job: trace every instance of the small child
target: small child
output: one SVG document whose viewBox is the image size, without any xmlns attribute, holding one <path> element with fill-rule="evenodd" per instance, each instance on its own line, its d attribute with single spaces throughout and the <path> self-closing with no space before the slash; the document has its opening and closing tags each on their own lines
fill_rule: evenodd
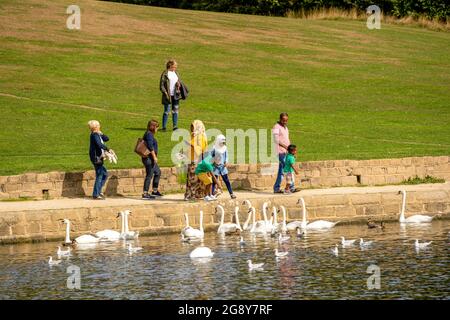
<svg viewBox="0 0 450 320">
<path fill-rule="evenodd" d="M 233 192 L 228 176 L 227 164 L 228 160 L 227 148 L 226 143 L 226 139 L 224 135 L 218 135 L 211 154 L 214 158 L 214 167 L 215 167 L 213 172 L 215 176 L 217 181 L 219 182 L 219 175 L 224 182 L 230 195 L 231 199 L 235 199 L 236 197 Z M 216 186 L 216 183 L 214 183 L 212 189 L 214 195 L 214 190 Z M 220 182 L 217 186 L 222 189 Z"/>
<path fill-rule="evenodd" d="M 206 195 L 204 198 L 205 201 L 210 201 L 217 200 L 213 193 L 212 189 L 213 181 L 217 183 L 215 176 L 213 174 L 214 167 L 212 163 L 214 162 L 214 158 L 210 155 L 203 159 L 197 166 L 195 170 L 195 173 L 200 181 L 205 185 L 205 191 Z"/>
<path fill-rule="evenodd" d="M 297 176 L 299 174 L 297 169 L 294 167 L 296 159 L 297 149 L 296 145 L 290 144 L 287 149 L 288 153 L 286 154 L 285 161 L 285 165 L 283 169 L 283 172 L 286 178 L 286 185 L 285 189 L 284 194 L 288 194 L 299 191 L 300 190 L 295 188 L 295 179 L 294 172 Z"/>
</svg>

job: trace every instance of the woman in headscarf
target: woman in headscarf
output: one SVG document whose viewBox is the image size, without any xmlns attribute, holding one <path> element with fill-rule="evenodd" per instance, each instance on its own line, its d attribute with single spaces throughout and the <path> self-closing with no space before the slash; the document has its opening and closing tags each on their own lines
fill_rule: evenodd
<svg viewBox="0 0 450 320">
<path fill-rule="evenodd" d="M 185 200 L 189 200 L 202 199 L 205 195 L 205 191 L 203 183 L 200 181 L 195 173 L 196 165 L 203 160 L 208 147 L 204 124 L 199 120 L 194 120 L 191 125 L 190 130 L 191 133 L 190 138 L 190 142 L 188 143 L 190 147 L 189 157 L 190 162 L 187 168 L 187 172 L 186 191 L 184 196 Z"/>
</svg>

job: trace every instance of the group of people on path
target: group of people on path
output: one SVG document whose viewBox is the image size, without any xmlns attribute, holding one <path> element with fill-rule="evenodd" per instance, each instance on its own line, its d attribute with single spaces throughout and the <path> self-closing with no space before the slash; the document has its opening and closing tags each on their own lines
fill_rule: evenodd
<svg viewBox="0 0 450 320">
<path fill-rule="evenodd" d="M 236 199 L 228 174 L 228 153 L 225 135 L 218 135 L 212 148 L 208 148 L 208 141 L 204 124 L 199 120 L 194 120 L 190 127 L 190 141 L 185 141 L 189 150 L 186 169 L 186 188 L 184 199 L 189 200 L 203 199 L 207 201 L 214 201 L 223 191 L 221 180 L 223 181 L 231 198 Z M 288 194 L 299 191 L 295 186 L 295 175 L 299 174 L 295 165 L 297 152 L 297 147 L 289 142 L 288 113 L 281 113 L 279 119 L 272 129 L 273 135 L 277 150 L 279 165 L 276 180 L 273 189 L 274 193 Z M 162 120 L 162 131 L 166 131 L 170 112 L 172 112 L 173 131 L 178 129 L 179 100 L 187 98 L 188 90 L 177 72 L 177 64 L 175 60 L 169 60 L 166 65 L 166 70 L 161 74 L 160 87 L 164 109 Z M 159 127 L 158 121 L 152 119 L 148 122 L 147 127 L 142 139 L 147 150 L 141 158 L 146 173 L 144 180 L 142 199 L 148 200 L 163 196 L 159 189 L 159 184 L 161 176 L 161 171 L 158 164 L 158 143 L 156 137 Z M 106 182 L 108 174 L 104 164 L 105 154 L 114 153 L 106 144 L 110 138 L 101 132 L 100 123 L 92 119 L 88 124 L 90 131 L 90 146 L 89 151 L 90 159 L 94 167 L 96 177 L 93 190 L 93 199 L 100 200 L 106 199 L 102 191 Z M 281 185 L 284 176 L 286 185 L 283 190 Z"/>
</svg>

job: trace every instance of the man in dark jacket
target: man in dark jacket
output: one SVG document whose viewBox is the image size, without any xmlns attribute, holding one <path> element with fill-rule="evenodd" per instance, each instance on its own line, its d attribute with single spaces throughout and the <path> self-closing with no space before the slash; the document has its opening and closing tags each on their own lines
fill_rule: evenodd
<svg viewBox="0 0 450 320">
<path fill-rule="evenodd" d="M 162 131 L 166 131 L 169 113 L 171 108 L 172 113 L 173 129 L 174 131 L 178 129 L 177 124 L 178 126 L 179 99 L 181 95 L 180 86 L 180 75 L 176 72 L 177 68 L 177 62 L 174 60 L 169 60 L 166 64 L 166 70 L 161 74 L 160 83 L 160 90 L 162 93 L 162 103 L 164 106 L 164 111 L 162 121 Z"/>
<path fill-rule="evenodd" d="M 91 131 L 90 138 L 90 142 L 89 153 L 90 159 L 93 165 L 95 170 L 96 178 L 94 185 L 93 194 L 93 199 L 98 200 L 104 200 L 105 198 L 102 189 L 106 182 L 108 174 L 103 161 L 103 151 L 107 151 L 110 149 L 103 143 L 109 141 L 109 138 L 100 131 L 100 124 L 97 120 L 92 120 L 87 123 Z"/>
</svg>

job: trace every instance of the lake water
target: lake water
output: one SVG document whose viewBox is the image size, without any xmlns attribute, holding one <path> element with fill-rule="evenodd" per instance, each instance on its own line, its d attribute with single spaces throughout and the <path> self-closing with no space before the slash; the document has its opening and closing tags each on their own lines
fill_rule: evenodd
<svg viewBox="0 0 450 320">
<path fill-rule="evenodd" d="M 214 232 L 205 234 L 204 244 L 216 252 L 212 259 L 199 261 L 189 258 L 189 254 L 198 244 L 181 243 L 179 234 L 145 237 L 131 243 L 143 247 L 142 251 L 129 256 L 123 242 L 103 244 L 89 250 L 74 250 L 72 257 L 64 259 L 60 265 L 50 267 L 46 261 L 51 254 L 55 259 L 57 242 L 9 245 L 0 246 L 0 299 L 374 299 L 450 299 L 449 266 L 450 220 L 439 220 L 427 225 L 402 227 L 397 223 L 388 223 L 384 231 L 369 229 L 364 225 L 336 226 L 333 230 L 325 232 L 308 232 L 304 240 L 292 236 L 290 241 L 282 244 L 270 237 L 253 236 L 244 232 L 245 245 L 242 249 L 239 243 L 239 235 L 220 237 Z M 332 255 L 331 248 L 340 241 L 340 235 L 350 239 L 361 238 L 374 241 L 373 246 L 362 251 L 358 245 L 343 249 L 340 245 L 338 257 Z M 67 287 L 68 266 L 80 267 L 81 289 L 71 289 Z M 251 259 L 256 263 L 265 262 L 263 271 L 248 271 L 247 259 Z M 429 249 L 416 251 L 414 245 L 416 237 L 422 241 L 433 241 Z M 290 252 L 286 258 L 275 259 L 274 248 Z M 377 267 L 380 275 L 379 289 L 375 280 Z M 376 273 L 366 273 L 372 264 Z"/>
</svg>

